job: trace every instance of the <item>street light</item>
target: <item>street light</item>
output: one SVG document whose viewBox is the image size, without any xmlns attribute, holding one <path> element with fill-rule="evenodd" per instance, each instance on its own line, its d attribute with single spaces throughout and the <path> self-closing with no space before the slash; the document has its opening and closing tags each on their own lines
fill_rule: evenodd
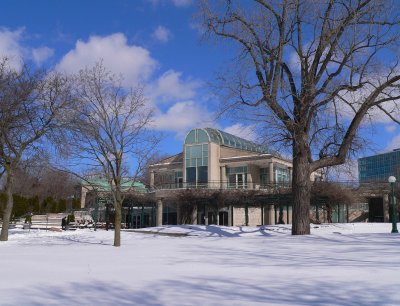
<svg viewBox="0 0 400 306">
<path fill-rule="evenodd" d="M 391 187 L 391 191 L 390 198 L 392 210 L 392 229 L 391 233 L 398 233 L 397 224 L 397 213 L 395 197 L 394 192 L 394 187 L 396 180 L 396 179 L 394 176 L 390 176 L 388 179 L 389 184 L 390 182 Z"/>
</svg>

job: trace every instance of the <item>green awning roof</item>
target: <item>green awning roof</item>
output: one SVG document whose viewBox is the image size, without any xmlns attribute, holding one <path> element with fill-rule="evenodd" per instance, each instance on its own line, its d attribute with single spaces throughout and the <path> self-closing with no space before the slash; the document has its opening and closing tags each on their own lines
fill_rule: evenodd
<svg viewBox="0 0 400 306">
<path fill-rule="evenodd" d="M 135 181 L 128 179 L 123 179 L 121 183 L 122 192 L 123 191 L 133 190 L 139 192 L 146 192 L 147 190 L 146 186 L 142 183 L 137 181 Z M 94 179 L 82 180 L 82 184 L 84 185 L 88 185 L 92 186 L 98 190 L 99 191 L 110 191 L 111 189 L 109 184 L 106 179 L 96 178 L 92 178 Z"/>
</svg>

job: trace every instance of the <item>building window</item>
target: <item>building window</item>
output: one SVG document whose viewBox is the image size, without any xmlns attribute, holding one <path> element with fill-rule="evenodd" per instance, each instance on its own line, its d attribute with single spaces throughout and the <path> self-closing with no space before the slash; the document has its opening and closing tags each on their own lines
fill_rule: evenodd
<svg viewBox="0 0 400 306">
<path fill-rule="evenodd" d="M 279 185 L 283 185 L 289 182 L 289 172 L 287 168 L 283 168 L 277 167 L 273 170 L 275 170 L 275 182 Z"/>
<path fill-rule="evenodd" d="M 358 160 L 359 168 L 359 178 L 361 182 L 374 181 L 386 181 L 387 177 L 391 175 L 399 176 L 400 152 L 395 150 L 395 151 L 378 155 L 362 158 Z"/>
<path fill-rule="evenodd" d="M 187 183 L 196 183 L 196 168 L 194 167 L 187 167 L 186 170 L 186 179 Z"/>
<path fill-rule="evenodd" d="M 173 188 L 174 182 L 174 173 L 171 171 L 166 171 L 164 172 L 156 172 L 155 175 L 155 179 L 154 184 L 157 186 L 164 188 Z"/>
<path fill-rule="evenodd" d="M 209 137 L 207 133 L 204 130 L 200 129 L 195 129 L 191 131 L 190 131 L 185 140 L 185 144 L 205 143 L 208 143 L 209 141 Z"/>
<path fill-rule="evenodd" d="M 197 168 L 197 182 L 200 183 L 207 183 L 208 181 L 208 167 L 206 166 L 201 166 Z"/>
<path fill-rule="evenodd" d="M 269 169 L 268 167 L 266 168 L 260 168 L 260 183 L 262 187 L 266 187 L 270 182 L 269 175 Z"/>
<path fill-rule="evenodd" d="M 187 183 L 201 183 L 203 184 L 208 182 L 208 144 L 198 144 L 194 145 L 185 145 L 185 152 L 186 174 L 186 179 Z"/>
<path fill-rule="evenodd" d="M 237 167 L 227 168 L 228 186 L 230 188 L 235 188 L 242 189 L 247 188 L 247 167 L 245 166 L 243 167 Z"/>
<path fill-rule="evenodd" d="M 183 186 L 183 175 L 182 171 L 175 171 L 175 182 L 176 188 L 182 188 Z"/>
</svg>

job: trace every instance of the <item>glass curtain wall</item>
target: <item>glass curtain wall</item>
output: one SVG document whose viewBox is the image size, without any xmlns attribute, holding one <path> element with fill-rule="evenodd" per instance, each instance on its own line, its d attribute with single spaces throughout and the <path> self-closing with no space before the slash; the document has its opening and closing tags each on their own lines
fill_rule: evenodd
<svg viewBox="0 0 400 306">
<path fill-rule="evenodd" d="M 190 185 L 200 185 L 208 183 L 208 135 L 204 131 L 200 129 L 196 129 L 191 131 L 186 138 L 185 145 L 185 152 L 186 174 L 186 182 Z"/>
<path fill-rule="evenodd" d="M 400 173 L 400 149 L 393 150 L 395 151 L 382 154 L 361 158 L 358 160 L 359 176 L 360 182 L 381 181 L 387 181 L 387 178 L 392 175 L 399 177 Z"/>
</svg>

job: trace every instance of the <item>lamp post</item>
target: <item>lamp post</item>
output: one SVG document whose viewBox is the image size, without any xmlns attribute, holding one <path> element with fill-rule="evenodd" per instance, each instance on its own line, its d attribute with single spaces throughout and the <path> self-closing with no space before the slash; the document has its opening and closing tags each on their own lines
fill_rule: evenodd
<svg viewBox="0 0 400 306">
<path fill-rule="evenodd" d="M 394 187 L 396 180 L 397 179 L 393 176 L 390 176 L 388 179 L 389 184 L 390 182 L 391 188 L 390 198 L 392 210 L 392 229 L 391 233 L 398 233 L 397 224 L 397 213 L 395 197 L 394 192 Z"/>
</svg>

